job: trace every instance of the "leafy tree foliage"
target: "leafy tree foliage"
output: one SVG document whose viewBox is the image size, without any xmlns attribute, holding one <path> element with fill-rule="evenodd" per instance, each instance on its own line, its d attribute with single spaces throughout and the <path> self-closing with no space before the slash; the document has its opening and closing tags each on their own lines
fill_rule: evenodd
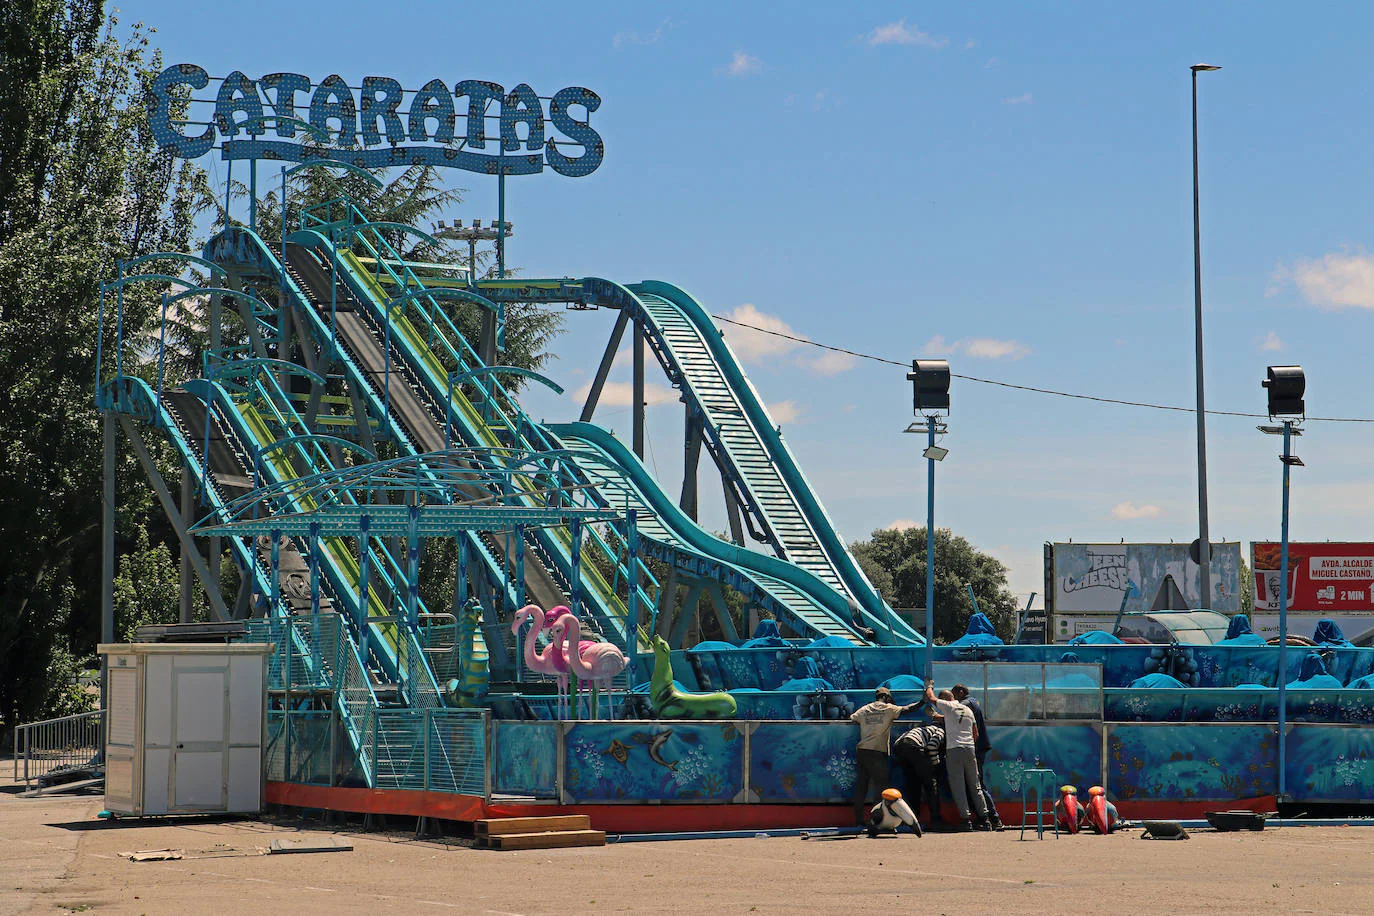
<svg viewBox="0 0 1374 916">
<path fill-rule="evenodd" d="M 179 616 L 179 570 L 171 552 L 165 543 L 151 541 L 146 528 L 140 526 L 136 533 L 134 543 L 119 559 L 119 570 L 114 581 L 115 611 L 115 635 L 117 640 L 132 641 L 137 628 L 144 625 L 177 623 Z M 198 593 L 197 597 L 203 604 L 204 596 Z"/>
<path fill-rule="evenodd" d="M 436 221 L 452 214 L 463 202 L 463 189 L 444 187 L 441 171 L 433 166 L 417 165 L 405 168 L 378 188 L 354 173 L 322 168 L 306 169 L 288 178 L 285 198 L 287 234 L 300 227 L 302 214 L 344 197 L 374 221 L 401 223 L 429 232 Z M 537 371 L 551 358 L 547 348 L 563 328 L 562 312 L 520 303 L 506 308 L 504 364 Z M 469 266 L 469 251 L 466 243 L 440 238 L 435 241 L 397 230 L 384 232 L 388 242 L 409 261 Z M 258 232 L 266 239 L 280 239 L 282 201 L 280 188 L 266 190 L 259 182 Z M 452 300 L 438 300 L 459 330 L 476 350 L 481 320 L 478 307 Z M 475 268 L 482 279 L 496 276 L 495 250 L 488 245 L 477 252 Z M 522 378 L 510 375 L 501 382 L 514 393 L 525 384 Z M 217 209 L 219 224 L 224 224 L 223 202 L 207 197 L 206 204 Z M 247 187 L 235 181 L 233 193 L 247 196 Z M 507 275 L 515 275 L 519 271 L 508 266 Z"/>
<path fill-rule="evenodd" d="M 1242 557 L 1239 570 L 1240 586 L 1240 613 L 1253 617 L 1255 596 L 1255 583 L 1250 567 Z"/>
<path fill-rule="evenodd" d="M 193 231 L 200 171 L 156 151 L 143 107 L 143 87 L 163 67 L 141 24 L 121 33 L 96 0 L 12 0 L 0 5 L 0 445 L 0 627 L 0 714 L 10 723 L 64 710 L 61 659 L 87 656 L 99 635 L 101 426 L 93 401 L 99 284 L 115 276 L 115 262 L 160 250 L 186 250 Z M 132 534 L 131 521 L 147 514 L 148 494 L 140 472 L 126 456 L 119 468 L 122 535 Z M 125 294 L 124 327 L 132 335 L 147 329 L 162 290 L 140 287 Z M 111 345 L 113 309 L 105 310 L 105 353 Z"/>
<path fill-rule="evenodd" d="M 971 585 L 981 611 L 991 619 L 999 635 L 1008 642 L 1015 634 L 1017 610 L 1007 584 L 1007 569 L 999 560 L 979 551 L 965 539 L 954 535 L 947 529 L 935 529 L 935 634 L 937 643 L 946 643 L 964 634 L 968 620 L 975 610 L 965 585 Z M 896 530 L 883 529 L 874 531 L 870 540 L 856 543 L 851 548 L 862 569 L 889 604 L 897 608 L 924 608 L 926 581 L 926 531 L 924 527 Z"/>
</svg>

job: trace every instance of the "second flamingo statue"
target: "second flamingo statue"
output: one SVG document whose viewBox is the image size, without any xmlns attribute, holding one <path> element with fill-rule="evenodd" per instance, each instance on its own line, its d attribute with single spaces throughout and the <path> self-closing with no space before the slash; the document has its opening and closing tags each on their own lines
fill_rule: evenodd
<svg viewBox="0 0 1374 916">
<path fill-rule="evenodd" d="M 512 633 L 518 636 L 521 628 L 526 621 L 534 621 L 524 640 L 523 653 L 525 665 L 531 672 L 555 676 L 558 694 L 558 713 L 561 718 L 568 700 L 569 680 L 569 668 L 563 655 L 559 638 L 554 638 L 541 653 L 535 650 L 538 635 L 545 628 L 545 616 L 543 611 L 535 605 L 529 605 L 516 612 L 511 628 Z"/>
<path fill-rule="evenodd" d="M 591 718 L 596 718 L 598 710 L 598 687 L 606 690 L 610 718 L 614 718 L 613 698 L 611 691 L 613 678 L 624 670 L 627 664 L 627 659 L 620 649 L 608 642 L 583 643 L 581 639 L 581 624 L 575 616 L 568 614 L 557 618 L 551 628 L 552 644 L 561 650 L 571 671 L 579 679 L 579 691 L 581 682 L 590 682 L 592 686 L 591 709 Z"/>
</svg>

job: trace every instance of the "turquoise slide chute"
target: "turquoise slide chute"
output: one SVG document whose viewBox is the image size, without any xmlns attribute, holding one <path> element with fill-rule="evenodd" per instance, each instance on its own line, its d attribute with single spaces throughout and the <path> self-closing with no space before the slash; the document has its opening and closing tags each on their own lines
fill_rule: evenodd
<svg viewBox="0 0 1374 916">
<path fill-rule="evenodd" d="M 639 302 L 661 360 L 666 359 L 699 410 L 717 449 L 751 498 L 754 511 L 763 516 L 773 540 L 783 557 L 806 569 L 858 603 L 880 641 L 901 644 L 922 643 L 921 636 L 887 606 L 849 552 L 716 325 L 702 306 L 679 287 L 657 281 L 647 281 L 628 287 Z"/>
<path fill-rule="evenodd" d="M 602 494 L 618 507 L 624 500 L 639 511 L 638 530 L 641 536 L 682 554 L 707 557 L 737 571 L 780 606 L 796 630 L 816 636 L 840 636 L 863 642 L 850 623 L 849 606 L 843 595 L 800 566 L 720 540 L 691 520 L 659 486 L 654 478 L 630 450 L 604 428 L 588 423 L 578 422 L 545 425 L 589 470 L 604 478 L 608 468 L 621 474 L 628 490 L 610 494 L 610 484 L 600 486 Z"/>
</svg>

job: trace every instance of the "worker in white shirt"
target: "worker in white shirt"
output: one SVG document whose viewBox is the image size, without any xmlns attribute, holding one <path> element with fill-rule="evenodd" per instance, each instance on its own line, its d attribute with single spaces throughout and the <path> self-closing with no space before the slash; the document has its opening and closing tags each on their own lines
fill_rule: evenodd
<svg viewBox="0 0 1374 916">
<path fill-rule="evenodd" d="M 927 684 L 924 698 L 943 719 L 946 742 L 946 763 L 951 790 L 960 818 L 960 830 L 991 831 L 986 803 L 981 790 L 975 751 L 977 731 L 974 715 L 967 707 L 956 701 L 949 690 L 941 690 L 937 697 L 932 685 Z M 971 795 L 978 818 L 972 821 L 968 802 Z"/>
</svg>

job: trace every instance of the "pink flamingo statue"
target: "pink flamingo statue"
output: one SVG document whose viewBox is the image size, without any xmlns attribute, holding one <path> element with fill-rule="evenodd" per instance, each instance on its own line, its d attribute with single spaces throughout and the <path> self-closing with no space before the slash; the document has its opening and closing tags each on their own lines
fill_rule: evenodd
<svg viewBox="0 0 1374 916">
<path fill-rule="evenodd" d="M 559 604 L 544 612 L 544 630 L 550 630 L 559 617 L 578 617 L 566 604 Z M 565 678 L 570 669 L 567 659 L 568 652 L 565 647 L 559 647 L 559 651 L 554 652 L 554 664 Z M 578 716 L 583 705 L 583 690 L 588 687 L 587 681 L 577 678 L 577 698 Z M 577 640 L 577 654 L 581 655 L 592 645 L 596 645 L 596 640 Z M 569 689 L 569 698 L 572 698 L 572 689 Z"/>
<path fill-rule="evenodd" d="M 544 613 L 543 630 L 550 630 L 555 622 L 562 617 L 567 616 L 577 617 L 568 607 L 559 605 Z M 553 662 L 562 671 L 569 671 L 569 666 L 564 653 L 559 653 L 554 656 Z M 595 640 L 579 640 L 578 647 L 579 654 L 591 646 L 597 644 Z"/>
<path fill-rule="evenodd" d="M 584 681 L 592 684 L 591 699 L 591 718 L 595 719 L 598 709 L 598 687 L 603 685 L 607 694 L 610 719 L 614 719 L 613 698 L 611 691 L 613 678 L 627 667 L 627 658 L 617 647 L 608 642 L 595 642 L 578 652 L 568 651 L 571 645 L 581 645 L 581 625 L 577 618 L 569 614 L 557 619 L 551 629 L 554 644 L 561 648 L 571 670 L 579 678 L 579 684 Z"/>
<path fill-rule="evenodd" d="M 523 655 L 525 665 L 532 672 L 555 676 L 558 694 L 557 707 L 558 716 L 562 719 L 565 707 L 568 703 L 568 690 L 569 680 L 568 667 L 562 655 L 561 647 L 558 642 L 550 642 L 541 653 L 536 651 L 536 638 L 544 627 L 545 614 L 536 605 L 529 605 L 516 612 L 511 628 L 513 634 L 517 636 L 522 625 L 528 620 L 534 621 L 524 640 Z"/>
</svg>

